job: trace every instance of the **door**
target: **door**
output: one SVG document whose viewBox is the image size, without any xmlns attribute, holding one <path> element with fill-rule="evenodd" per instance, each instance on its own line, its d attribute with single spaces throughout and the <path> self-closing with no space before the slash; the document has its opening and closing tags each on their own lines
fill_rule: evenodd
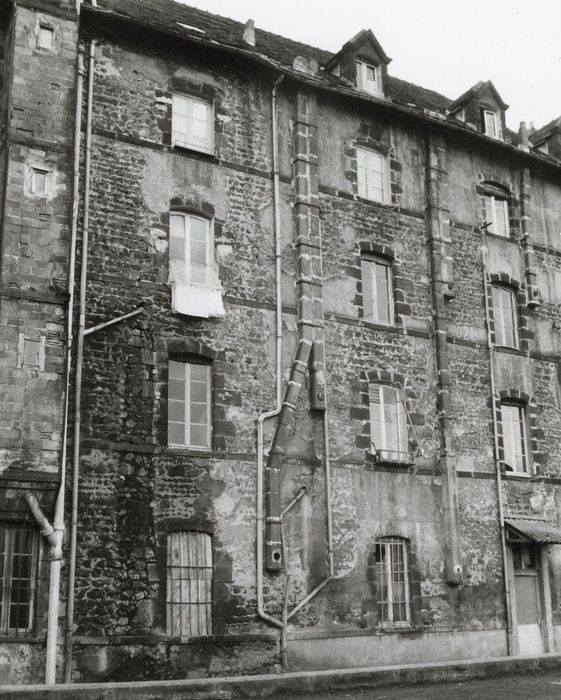
<svg viewBox="0 0 561 700">
<path fill-rule="evenodd" d="M 521 655 L 543 654 L 543 644 L 541 624 L 542 617 L 541 608 L 539 558 L 538 560 L 539 551 L 535 546 L 526 544 L 515 544 L 513 548 L 513 557 L 519 653 Z"/>
</svg>

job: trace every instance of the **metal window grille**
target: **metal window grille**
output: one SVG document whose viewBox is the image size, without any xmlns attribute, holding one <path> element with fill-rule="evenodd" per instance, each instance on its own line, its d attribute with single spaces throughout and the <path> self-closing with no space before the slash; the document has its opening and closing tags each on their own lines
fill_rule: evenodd
<svg viewBox="0 0 561 700">
<path fill-rule="evenodd" d="M 0 525 L 0 534 L 1 555 L 0 562 L 1 586 L 0 613 L 0 633 L 8 635 L 16 635 L 30 632 L 33 628 L 37 578 L 38 541 L 37 532 L 28 527 Z"/>
<path fill-rule="evenodd" d="M 494 317 L 495 337 L 495 343 L 502 346 L 518 348 L 518 325 L 516 299 L 514 291 L 506 287 L 494 285 L 492 288 L 492 297 Z"/>
<path fill-rule="evenodd" d="M 529 470 L 528 466 L 525 418 L 524 407 L 514 404 L 501 403 L 501 420 L 504 450 L 504 463 L 510 470 L 514 471 L 527 473 Z"/>
<path fill-rule="evenodd" d="M 192 531 L 168 533 L 167 598 L 167 627 L 169 635 L 182 637 L 207 636 L 212 635 L 212 553 L 211 536 L 207 533 Z"/>
<path fill-rule="evenodd" d="M 407 540 L 397 537 L 385 537 L 377 540 L 375 545 L 376 578 L 378 586 L 378 605 L 380 621 L 383 625 L 392 626 L 405 626 L 410 624 L 411 616 Z"/>
<path fill-rule="evenodd" d="M 172 95 L 172 143 L 181 146 L 211 153 L 213 152 L 213 108 L 212 103 L 192 97 L 181 95 Z"/>
<path fill-rule="evenodd" d="M 390 325 L 394 323 L 394 310 L 392 268 L 390 260 L 370 258 L 365 257 L 361 261 L 364 319 L 368 321 Z"/>
<path fill-rule="evenodd" d="M 168 367 L 168 444 L 178 447 L 192 447 L 198 449 L 210 449 L 211 445 L 211 369 L 209 365 L 195 363 L 170 360 Z"/>
</svg>

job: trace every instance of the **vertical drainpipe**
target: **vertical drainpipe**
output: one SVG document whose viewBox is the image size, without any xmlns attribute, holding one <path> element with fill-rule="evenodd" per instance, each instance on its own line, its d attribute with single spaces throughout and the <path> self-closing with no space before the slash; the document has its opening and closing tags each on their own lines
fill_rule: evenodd
<svg viewBox="0 0 561 700">
<path fill-rule="evenodd" d="M 81 257 L 79 308 L 79 320 L 76 357 L 73 443 L 72 476 L 71 517 L 66 627 L 65 676 L 65 683 L 72 683 L 72 663 L 76 566 L 78 515 L 78 501 L 81 418 L 81 399 L 86 297 L 89 228 L 89 213 L 91 162 L 91 139 L 96 40 L 91 40 L 89 54 L 85 152 L 84 177 L 84 204 Z"/>
<path fill-rule="evenodd" d="M 269 571 L 280 571 L 283 567 L 281 491 L 281 476 L 283 460 L 289 438 L 294 413 L 310 360 L 314 338 L 315 314 L 314 305 L 318 304 L 318 289 L 321 285 L 321 267 L 319 233 L 317 164 L 317 107 L 315 97 L 298 92 L 296 96 L 295 149 L 293 168 L 296 191 L 294 208 L 296 224 L 297 285 L 298 307 L 297 317 L 298 333 L 298 342 L 271 447 L 267 464 L 266 521 L 265 564 Z"/>
<path fill-rule="evenodd" d="M 494 349 L 491 332 L 489 296 L 489 280 L 487 264 L 487 249 L 484 238 L 481 250 L 484 291 L 485 317 L 486 322 L 490 388 L 491 392 L 491 402 L 493 433 L 493 450 L 495 465 L 498 511 L 502 561 L 505 601 L 506 629 L 507 655 L 511 655 L 513 651 L 513 631 L 510 586 L 508 567 L 506 538 L 504 522 L 504 511 L 501 466 L 499 449 L 498 416 L 500 410 L 496 393 L 494 358 Z M 487 229 L 483 227 L 481 232 L 485 235 Z"/>
<path fill-rule="evenodd" d="M 448 352 L 446 300 L 452 298 L 453 278 L 447 190 L 448 190 L 445 141 L 444 136 L 428 133 L 426 147 L 426 221 L 429 245 L 434 347 L 436 361 L 437 407 L 440 435 L 440 466 L 444 533 L 445 577 L 448 585 L 459 585 L 462 581 L 462 573 L 459 538 L 456 465 L 451 443 L 449 356 Z"/>
<path fill-rule="evenodd" d="M 527 299 L 527 303 L 529 307 L 538 307 L 542 304 L 539 289 L 537 282 L 537 276 L 533 246 L 531 240 L 532 233 L 531 228 L 530 205 L 531 188 L 530 179 L 530 172 L 528 166 L 523 166 L 521 170 L 520 185 L 520 207 L 521 237 L 524 256 L 525 276 Z"/>
</svg>

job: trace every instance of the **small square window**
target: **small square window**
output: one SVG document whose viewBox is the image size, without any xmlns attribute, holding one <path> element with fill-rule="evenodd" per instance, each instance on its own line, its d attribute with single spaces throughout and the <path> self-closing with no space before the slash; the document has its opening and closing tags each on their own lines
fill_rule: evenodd
<svg viewBox="0 0 561 700">
<path fill-rule="evenodd" d="M 42 195 L 47 195 L 48 171 L 36 168 L 33 168 L 32 177 L 31 189 L 33 194 Z"/>
<path fill-rule="evenodd" d="M 18 358 L 18 367 L 34 367 L 40 369 L 44 369 L 45 351 L 45 340 L 44 336 L 38 339 L 26 338 L 23 333 L 19 335 Z"/>
<path fill-rule="evenodd" d="M 387 158 L 381 154 L 374 151 L 361 148 L 356 148 L 358 195 L 370 200 L 385 203 L 389 202 L 389 182 Z"/>
<path fill-rule="evenodd" d="M 174 94 L 172 98 L 172 144 L 213 154 L 214 148 L 214 127 L 213 106 L 211 102 L 188 96 Z"/>
<path fill-rule="evenodd" d="M 50 27 L 41 25 L 38 32 L 37 39 L 37 47 L 41 49 L 52 50 L 53 46 L 54 38 L 54 30 Z"/>
</svg>

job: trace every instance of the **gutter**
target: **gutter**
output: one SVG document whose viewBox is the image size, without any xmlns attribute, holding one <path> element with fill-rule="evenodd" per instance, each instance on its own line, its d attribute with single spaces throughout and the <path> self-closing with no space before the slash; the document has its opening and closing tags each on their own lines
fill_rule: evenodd
<svg viewBox="0 0 561 700">
<path fill-rule="evenodd" d="M 155 27 L 149 23 L 133 17 L 96 6 L 83 6 L 81 15 L 102 18 L 110 18 L 155 32 L 209 48 L 217 49 L 236 56 L 240 56 L 282 75 L 321 91 L 347 97 L 392 112 L 410 116 L 432 126 L 437 126 L 473 138 L 479 142 L 498 148 L 511 154 L 561 171 L 561 162 L 541 153 L 523 151 L 516 146 L 489 137 L 474 130 L 460 122 L 456 123 L 449 121 L 446 115 L 434 116 L 418 108 L 408 107 L 389 100 L 367 95 L 351 88 L 346 88 L 340 85 L 328 85 L 320 79 L 288 67 L 265 55 L 256 51 L 230 45 L 202 37 L 168 30 L 162 27 Z M 244 26 L 240 25 L 240 37 Z"/>
</svg>

